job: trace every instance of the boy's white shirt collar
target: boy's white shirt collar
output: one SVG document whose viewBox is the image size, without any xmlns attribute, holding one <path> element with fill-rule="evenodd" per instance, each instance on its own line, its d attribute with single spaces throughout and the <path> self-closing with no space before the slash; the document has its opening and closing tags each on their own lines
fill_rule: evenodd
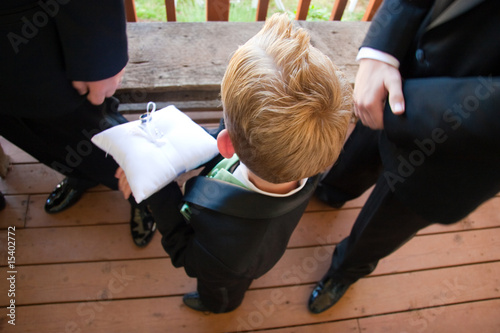
<svg viewBox="0 0 500 333">
<path fill-rule="evenodd" d="M 299 181 L 299 186 L 295 189 L 285 194 L 279 194 L 267 192 L 262 190 L 258 188 L 249 180 L 248 173 L 248 168 L 240 161 L 239 165 L 233 173 L 233 176 L 241 182 L 248 188 L 253 191 L 265 195 L 273 197 L 287 197 L 292 195 L 300 191 L 305 185 L 307 181 L 307 177 Z"/>
</svg>

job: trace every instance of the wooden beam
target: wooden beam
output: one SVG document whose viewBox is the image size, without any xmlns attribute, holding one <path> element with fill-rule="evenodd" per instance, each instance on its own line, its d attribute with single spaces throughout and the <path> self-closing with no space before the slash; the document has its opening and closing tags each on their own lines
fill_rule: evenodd
<svg viewBox="0 0 500 333">
<path fill-rule="evenodd" d="M 362 19 L 362 21 L 371 21 L 381 4 L 383 0 L 370 0 L 367 6 L 367 8 L 364 15 Z"/>
<path fill-rule="evenodd" d="M 165 0 L 166 11 L 166 15 L 167 21 L 171 22 L 175 22 L 176 20 L 176 11 L 175 0 Z"/>
<path fill-rule="evenodd" d="M 229 10 L 230 4 L 229 0 L 207 0 L 206 5 L 206 21 L 229 21 Z"/>
<path fill-rule="evenodd" d="M 126 14 L 126 18 L 127 22 L 137 22 L 138 20 L 135 7 L 135 1 L 133 0 L 124 0 L 125 10 Z"/>
<path fill-rule="evenodd" d="M 256 21 L 265 21 L 265 20 L 267 16 L 269 4 L 269 0 L 259 0 L 258 2 L 256 14 Z"/>
<path fill-rule="evenodd" d="M 299 0 L 296 15 L 296 20 L 306 20 L 308 13 L 309 8 L 311 1 L 312 0 Z"/>
<path fill-rule="evenodd" d="M 340 21 L 344 12 L 348 0 L 336 0 L 334 3 L 333 9 L 330 18 L 330 20 Z"/>
</svg>

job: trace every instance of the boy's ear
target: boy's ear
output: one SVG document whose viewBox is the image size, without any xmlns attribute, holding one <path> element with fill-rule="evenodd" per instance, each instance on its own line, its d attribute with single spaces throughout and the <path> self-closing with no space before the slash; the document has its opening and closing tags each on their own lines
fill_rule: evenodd
<svg viewBox="0 0 500 333">
<path fill-rule="evenodd" d="M 217 146 L 219 151 L 222 156 L 226 158 L 230 158 L 234 155 L 235 151 L 232 142 L 226 129 L 224 129 L 218 134 L 217 139 Z"/>
</svg>

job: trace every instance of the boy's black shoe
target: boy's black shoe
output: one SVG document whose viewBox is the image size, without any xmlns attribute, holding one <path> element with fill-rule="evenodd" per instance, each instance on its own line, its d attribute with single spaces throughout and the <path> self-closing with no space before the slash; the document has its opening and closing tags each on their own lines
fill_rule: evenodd
<svg viewBox="0 0 500 333">
<path fill-rule="evenodd" d="M 338 302 L 348 289 L 351 284 L 341 282 L 330 277 L 325 277 L 318 283 L 311 294 L 309 299 L 308 306 L 309 310 L 313 313 L 320 313 L 328 309 Z"/>
<path fill-rule="evenodd" d="M 197 291 L 189 293 L 188 293 L 183 296 L 183 303 L 190 308 L 197 311 L 204 312 L 210 312 L 202 303 L 200 299 L 200 297 Z"/>
<path fill-rule="evenodd" d="M 153 217 L 151 212 L 146 204 L 142 203 L 143 204 L 131 204 L 131 220 L 130 224 L 131 234 L 134 242 L 137 246 L 142 247 L 146 246 L 151 240 L 156 230 L 156 224 Z"/>
</svg>

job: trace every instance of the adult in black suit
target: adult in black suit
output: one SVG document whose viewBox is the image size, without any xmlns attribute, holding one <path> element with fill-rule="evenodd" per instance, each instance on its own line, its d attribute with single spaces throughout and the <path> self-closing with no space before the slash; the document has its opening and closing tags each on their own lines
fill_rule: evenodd
<svg viewBox="0 0 500 333">
<path fill-rule="evenodd" d="M 313 313 L 323 312 L 337 302 L 352 283 L 372 272 L 380 259 L 390 254 L 415 235 L 417 231 L 433 223 L 453 223 L 464 217 L 482 203 L 500 191 L 500 118 L 498 114 L 500 106 L 500 23 L 498 17 L 500 2 L 493 0 L 439 0 L 433 1 L 385 0 L 372 23 L 358 55 L 361 60 L 354 91 L 356 113 L 361 121 L 347 142 L 340 162 L 322 181 L 317 191 L 320 198 L 336 206 L 359 195 L 376 182 L 375 187 L 357 219 L 349 236 L 336 247 L 330 268 L 312 292 L 308 306 Z"/>
<path fill-rule="evenodd" d="M 124 68 L 128 60 L 126 28 L 123 0 L 102 1 L 98 0 L 4 0 L 0 5 L 0 33 L 2 37 L 0 44 L 0 134 L 44 164 L 67 176 L 48 198 L 45 208 L 48 213 L 59 212 L 77 201 L 85 190 L 98 184 L 102 184 L 117 190 L 117 181 L 113 176 L 118 166 L 112 158 L 106 158 L 105 153 L 91 143 L 90 138 L 95 134 L 107 128 L 127 121 L 117 110 L 118 103 L 111 97 L 119 85 Z M 141 207 L 132 201 L 132 233 L 137 246 L 145 245 L 154 231 L 154 224 L 145 206 Z"/>
</svg>

